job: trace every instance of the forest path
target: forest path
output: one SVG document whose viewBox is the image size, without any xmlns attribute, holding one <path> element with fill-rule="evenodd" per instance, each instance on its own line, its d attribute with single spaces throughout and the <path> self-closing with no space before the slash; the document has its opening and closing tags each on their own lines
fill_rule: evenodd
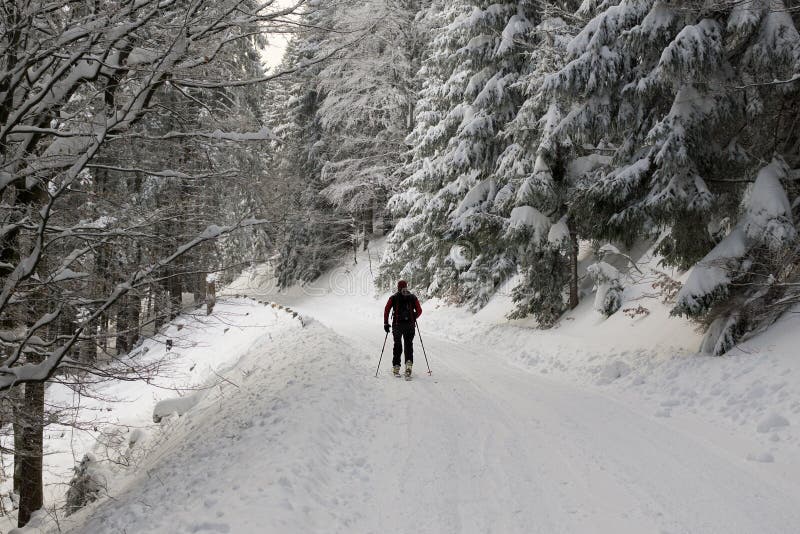
<svg viewBox="0 0 800 534">
<path fill-rule="evenodd" d="M 557 382 L 523 371 L 479 348 L 459 344 L 424 329 L 424 312 L 419 323 L 434 375 L 428 377 L 418 336 L 415 340 L 415 379 L 409 382 L 390 376 L 391 335 L 369 407 L 360 405 L 360 418 L 369 428 L 359 439 L 360 453 L 370 468 L 368 499 L 344 506 L 359 506 L 359 519 L 346 527 L 352 532 L 509 533 L 766 533 L 789 533 L 800 523 L 800 512 L 796 505 L 800 487 L 765 475 L 759 466 L 703 438 L 671 426 L 671 419 L 658 418 L 594 390 Z M 341 373 L 374 374 L 382 339 L 380 316 L 383 302 L 356 296 L 316 296 L 297 294 L 274 297 L 305 315 L 312 316 L 348 341 L 355 352 L 351 367 L 342 367 Z M 345 478 L 332 485 L 346 489 L 354 482 Z M 345 531 L 345 525 L 332 525 L 322 532 Z"/>
</svg>

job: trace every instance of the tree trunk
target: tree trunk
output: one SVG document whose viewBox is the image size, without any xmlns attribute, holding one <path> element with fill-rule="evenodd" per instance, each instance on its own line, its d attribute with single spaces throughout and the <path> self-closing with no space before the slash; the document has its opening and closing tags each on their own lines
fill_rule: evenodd
<svg viewBox="0 0 800 534">
<path fill-rule="evenodd" d="M 351 225 L 352 230 L 351 237 L 352 244 L 353 248 L 353 255 L 354 264 L 357 264 L 357 260 L 359 232 L 359 223 L 356 215 L 353 215 Z"/>
<path fill-rule="evenodd" d="M 579 249 L 577 235 L 574 231 L 570 230 L 570 273 L 569 296 L 569 308 L 572 309 L 576 308 L 579 302 L 578 295 L 578 255 Z"/>
<path fill-rule="evenodd" d="M 97 346 L 95 340 L 95 336 L 97 332 L 97 328 L 96 324 L 92 323 L 87 325 L 82 334 L 82 339 L 79 343 L 78 348 L 78 357 L 81 362 L 90 363 L 95 362 L 97 358 Z"/>
<path fill-rule="evenodd" d="M 20 494 L 22 482 L 21 477 L 21 469 L 22 465 L 16 456 L 16 451 L 24 451 L 23 416 L 23 410 L 22 406 L 24 401 L 25 384 L 21 384 L 11 389 L 10 396 L 12 403 L 12 411 L 14 442 L 15 460 L 13 476 L 13 493 Z"/>
<path fill-rule="evenodd" d="M 111 259 L 112 253 L 108 244 L 99 244 L 97 251 L 94 274 L 95 278 L 95 291 L 97 295 L 105 295 L 109 293 L 113 283 L 113 278 L 111 266 Z M 108 311 L 100 316 L 99 321 L 99 343 L 102 353 L 107 354 L 109 349 L 110 314 Z M 95 191 L 97 195 L 102 197 L 108 193 L 109 173 L 108 169 L 103 168 L 99 168 L 94 171 Z M 99 211 L 94 216 L 100 216 Z"/>
<path fill-rule="evenodd" d="M 109 312 L 106 312 L 101 315 L 99 323 L 99 343 L 101 351 L 101 356 L 105 357 L 108 355 L 109 347 L 110 320 L 110 316 Z"/>
<path fill-rule="evenodd" d="M 28 523 L 32 513 L 42 508 L 43 504 L 43 440 L 44 418 L 44 383 L 28 383 L 25 387 L 25 392 L 22 419 L 22 450 L 15 450 L 15 462 L 20 464 L 20 502 L 18 514 L 18 526 L 22 527 Z"/>
<path fill-rule="evenodd" d="M 194 305 L 198 306 L 205 302 L 205 298 L 206 283 L 207 273 L 201 272 L 196 274 L 193 278 L 193 287 Z"/>
<path fill-rule="evenodd" d="M 140 297 L 132 292 L 128 292 L 120 301 L 117 313 L 116 350 L 117 355 L 130 352 L 130 351 L 138 340 L 140 332 L 139 324 L 141 301 Z"/>
<path fill-rule="evenodd" d="M 142 303 L 142 297 L 139 291 L 130 291 L 125 296 L 125 313 L 127 321 L 128 330 L 125 336 L 125 343 L 127 347 L 127 351 L 130 351 L 135 345 L 141 334 L 141 326 L 140 319 Z M 137 246 L 135 258 L 137 266 L 142 263 L 142 255 L 141 248 Z"/>
<path fill-rule="evenodd" d="M 116 335 L 115 344 L 117 356 L 129 352 L 131 347 L 129 343 L 131 326 L 130 315 L 130 299 L 129 295 L 125 295 L 120 300 L 117 307 L 116 320 Z"/>
<path fill-rule="evenodd" d="M 390 233 L 393 225 L 392 216 L 390 211 L 387 207 L 387 203 L 388 199 L 386 194 L 382 191 L 378 198 L 379 205 L 382 206 L 380 210 L 381 228 L 382 232 L 384 236 Z"/>
<path fill-rule="evenodd" d="M 182 276 L 179 276 L 175 271 L 169 279 L 168 283 L 169 291 L 169 319 L 172 320 L 178 316 L 182 308 L 182 301 L 183 281 Z"/>
<path fill-rule="evenodd" d="M 374 215 L 374 211 L 371 207 L 370 209 L 364 211 L 363 218 L 363 230 L 364 234 L 363 245 L 363 250 L 367 251 L 370 238 L 374 232 L 374 226 L 373 219 Z"/>
<path fill-rule="evenodd" d="M 138 294 L 133 294 L 129 293 L 129 304 L 128 308 L 130 329 L 128 336 L 128 342 L 129 350 L 135 346 L 139 339 L 141 334 L 141 326 L 140 319 L 142 300 Z"/>
<path fill-rule="evenodd" d="M 207 314 L 208 316 L 212 313 L 216 300 L 215 281 L 212 280 L 207 282 L 206 300 Z"/>
<path fill-rule="evenodd" d="M 163 290 L 160 284 L 155 284 L 151 286 L 150 295 L 150 315 L 149 317 L 152 321 L 154 335 L 160 329 L 164 322 L 164 314 L 165 310 L 163 304 Z"/>
</svg>

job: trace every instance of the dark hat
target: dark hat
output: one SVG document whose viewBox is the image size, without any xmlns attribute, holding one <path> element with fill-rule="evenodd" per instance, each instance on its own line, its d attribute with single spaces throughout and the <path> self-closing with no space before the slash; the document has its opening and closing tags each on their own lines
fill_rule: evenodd
<svg viewBox="0 0 800 534">
<path fill-rule="evenodd" d="M 397 289 L 400 290 L 404 288 L 407 288 L 408 285 L 406 281 L 404 280 L 399 280 L 397 284 Z"/>
</svg>

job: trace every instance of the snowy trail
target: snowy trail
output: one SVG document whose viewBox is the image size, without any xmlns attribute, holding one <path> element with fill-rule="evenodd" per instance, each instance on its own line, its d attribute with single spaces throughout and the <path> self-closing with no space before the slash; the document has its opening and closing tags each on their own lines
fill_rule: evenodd
<svg viewBox="0 0 800 534">
<path fill-rule="evenodd" d="M 409 384 L 387 375 L 386 353 L 380 379 L 388 404 L 397 407 L 391 421 L 378 424 L 375 434 L 381 436 L 369 454 L 381 475 L 374 509 L 381 513 L 363 531 L 379 531 L 388 524 L 396 532 L 615 532 L 723 533 L 793 532 L 800 523 L 800 514 L 796 506 L 800 485 L 784 485 L 770 477 L 762 477 L 759 466 L 671 426 L 665 420 L 641 413 L 600 394 L 522 373 L 501 360 L 439 337 L 433 332 L 422 332 L 435 374 L 428 378 L 420 345 L 415 355 L 417 379 Z M 375 359 L 376 325 L 352 320 L 355 316 L 315 301 L 293 300 L 292 307 L 316 316 Z"/>
<path fill-rule="evenodd" d="M 428 308 L 419 323 L 434 375 L 428 377 L 418 337 L 415 341 L 415 378 L 410 383 L 390 375 L 391 338 L 377 380 L 374 375 L 383 334 L 379 324 L 383 301 L 366 292 L 343 295 L 325 292 L 277 294 L 253 289 L 250 295 L 284 303 L 309 318 L 303 328 L 296 319 L 278 320 L 241 357 L 218 386 L 194 410 L 169 423 L 168 439 L 138 470 L 137 476 L 109 500 L 82 511 L 66 532 L 99 534 L 137 531 L 156 533 L 393 533 L 468 534 L 477 533 L 786 534 L 797 532 L 800 517 L 797 463 L 788 458 L 783 465 L 750 462 L 717 431 L 689 431 L 679 418 L 656 418 L 651 411 L 595 388 L 554 380 L 521 370 L 488 349 L 446 338 L 429 325 L 442 324 Z"/>
</svg>

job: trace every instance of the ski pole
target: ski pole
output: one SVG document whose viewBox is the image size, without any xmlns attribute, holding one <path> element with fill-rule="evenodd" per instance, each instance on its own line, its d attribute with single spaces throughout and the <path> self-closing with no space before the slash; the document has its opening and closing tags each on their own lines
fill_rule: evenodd
<svg viewBox="0 0 800 534">
<path fill-rule="evenodd" d="M 432 372 L 430 368 L 423 342 L 421 336 L 421 332 L 417 322 L 415 320 L 415 325 L 419 334 L 420 342 L 428 369 L 429 376 L 431 376 Z"/>
<path fill-rule="evenodd" d="M 376 371 L 375 377 L 377 378 L 383 353 L 384 353 L 385 347 L 388 337 L 388 332 L 386 332 L 386 334 L 383 346 Z"/>
</svg>

